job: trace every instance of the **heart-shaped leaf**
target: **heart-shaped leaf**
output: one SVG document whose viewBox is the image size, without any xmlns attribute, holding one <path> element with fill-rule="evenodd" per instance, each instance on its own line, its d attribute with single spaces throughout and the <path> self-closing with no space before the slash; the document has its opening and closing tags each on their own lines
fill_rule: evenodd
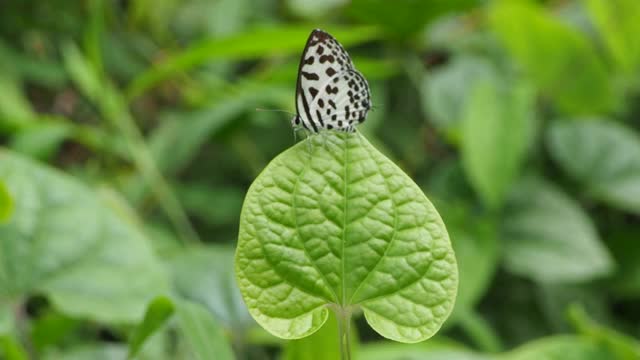
<svg viewBox="0 0 640 360">
<path fill-rule="evenodd" d="M 239 287 L 250 312 L 257 322 L 276 336 L 292 339 L 304 337 L 318 330 L 327 319 L 329 304 L 339 312 L 360 306 L 369 324 L 383 336 L 400 342 L 417 342 L 427 339 L 438 330 L 451 311 L 455 300 L 458 278 L 455 256 L 444 225 L 437 211 L 414 182 L 401 170 L 372 146 L 364 137 L 354 134 L 327 132 L 300 143 L 275 158 L 253 183 L 247 194 L 241 215 L 238 247 L 235 262 Z"/>
</svg>

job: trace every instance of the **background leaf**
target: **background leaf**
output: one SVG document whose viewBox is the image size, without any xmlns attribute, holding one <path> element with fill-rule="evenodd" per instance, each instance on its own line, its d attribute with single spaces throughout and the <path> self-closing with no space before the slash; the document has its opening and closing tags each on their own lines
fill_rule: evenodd
<svg viewBox="0 0 640 360">
<path fill-rule="evenodd" d="M 498 75 L 492 64 L 480 57 L 474 56 L 455 57 L 451 62 L 445 65 L 427 73 L 423 80 L 422 89 L 424 96 L 424 108 L 431 122 L 440 129 L 448 130 L 459 127 L 464 117 L 464 110 L 479 83 L 488 83 L 496 80 Z"/>
<path fill-rule="evenodd" d="M 489 207 L 494 208 L 501 206 L 504 198 L 512 183 L 516 178 L 533 135 L 533 93 L 530 87 L 523 84 L 514 84 L 515 88 L 506 89 L 493 82 L 487 81 L 477 84 L 471 93 L 470 98 L 463 111 L 462 134 L 463 140 L 461 148 L 463 164 L 471 183 Z"/>
<path fill-rule="evenodd" d="M 587 114 L 611 109 L 614 103 L 612 86 L 606 68 L 592 46 L 579 31 L 550 16 L 547 12 L 525 1 L 499 1 L 491 8 L 490 19 L 492 27 L 509 52 L 540 89 L 555 100 L 560 110 L 573 114 Z"/>
<path fill-rule="evenodd" d="M 449 322 L 458 321 L 467 312 L 472 310 L 488 289 L 495 271 L 499 265 L 500 253 L 496 235 L 497 229 L 493 221 L 488 217 L 476 214 L 463 205 L 447 203 L 438 201 L 436 204 L 451 236 L 453 248 L 455 252 L 459 270 L 459 287 L 455 306 Z"/>
<path fill-rule="evenodd" d="M 174 306 L 171 300 L 165 297 L 160 297 L 153 300 L 148 306 L 143 320 L 135 330 L 129 342 L 129 347 L 128 358 L 135 357 L 146 340 L 146 339 L 158 330 L 174 312 Z"/>
<path fill-rule="evenodd" d="M 214 318 L 205 308 L 198 304 L 186 301 L 182 301 L 177 304 L 176 311 L 180 329 L 185 335 L 186 339 L 190 345 L 196 358 L 201 360 L 210 359 L 230 360 L 233 359 L 233 353 L 230 347 L 224 339 L 224 335 L 221 328 Z"/>
<path fill-rule="evenodd" d="M 587 360 L 605 359 L 610 355 L 606 351 L 595 344 L 579 337 L 567 336 L 554 336 L 556 337 L 544 338 L 518 348 L 503 357 L 504 359 L 513 360 L 530 360 L 543 358 L 551 360 L 561 359 L 574 360 L 582 359 Z"/>
<path fill-rule="evenodd" d="M 614 1 L 596 0 L 583 0 L 594 24 L 598 29 L 601 37 L 610 55 L 613 59 L 623 71 L 632 73 L 637 71 L 640 64 L 640 41 L 636 35 L 640 29 L 640 24 L 636 21 L 640 14 L 640 5 L 637 1 L 631 0 L 618 0 Z"/>
<path fill-rule="evenodd" d="M 610 274 L 614 267 L 611 257 L 601 242 L 594 225 L 578 204 L 558 189 L 539 180 L 527 179 L 516 187 L 507 207 L 503 227 L 505 241 L 503 245 L 505 266 L 513 273 L 529 277 L 537 281 L 554 283 L 586 281 Z"/>
<path fill-rule="evenodd" d="M 13 201 L 8 191 L 4 182 L 0 181 L 0 224 L 8 221 L 13 211 Z"/>
<path fill-rule="evenodd" d="M 608 121 L 594 121 L 559 121 L 553 124 L 548 133 L 548 142 L 551 154 L 554 159 L 574 180 L 582 185 L 589 195 L 612 206 L 640 214 L 640 138 L 634 132 L 622 125 Z"/>
<path fill-rule="evenodd" d="M 233 259 L 234 249 L 230 247 L 197 247 L 177 252 L 170 257 L 168 265 L 171 273 L 173 286 L 177 293 L 186 299 L 204 306 L 228 329 L 236 331 L 245 331 L 250 327 L 255 326 L 255 323 L 249 314 L 242 300 L 233 271 Z"/>
<path fill-rule="evenodd" d="M 0 152 L 0 177 L 5 183 L 14 201 L 14 215 L 10 222 L 0 226 L 1 247 L 0 258 L 0 289 L 3 296 L 24 297 L 36 292 L 43 292 L 60 309 L 69 314 L 89 317 L 99 321 L 114 322 L 129 322 L 137 320 L 142 314 L 148 296 L 166 291 L 166 285 L 161 269 L 144 236 L 136 226 L 121 218 L 113 211 L 105 207 L 91 191 L 67 176 L 5 150 Z"/>
</svg>

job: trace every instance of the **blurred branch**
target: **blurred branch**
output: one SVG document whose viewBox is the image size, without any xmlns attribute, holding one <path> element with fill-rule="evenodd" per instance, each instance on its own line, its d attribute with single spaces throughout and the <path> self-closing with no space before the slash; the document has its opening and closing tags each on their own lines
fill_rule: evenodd
<svg viewBox="0 0 640 360">
<path fill-rule="evenodd" d="M 501 351 L 504 347 L 501 342 L 499 337 L 491 327 L 489 323 L 483 318 L 472 310 L 465 313 L 461 318 L 460 325 L 467 335 L 468 335 L 478 348 L 484 352 L 490 352 L 495 353 Z"/>
<path fill-rule="evenodd" d="M 66 65 L 71 76 L 83 93 L 96 104 L 100 113 L 116 127 L 123 135 L 132 158 L 136 166 L 152 189 L 161 205 L 183 240 L 190 242 L 201 242 L 180 203 L 161 173 L 158 169 L 142 134 L 137 127 L 124 98 L 112 84 L 87 61 L 75 45 L 68 44 L 63 50 Z"/>
</svg>

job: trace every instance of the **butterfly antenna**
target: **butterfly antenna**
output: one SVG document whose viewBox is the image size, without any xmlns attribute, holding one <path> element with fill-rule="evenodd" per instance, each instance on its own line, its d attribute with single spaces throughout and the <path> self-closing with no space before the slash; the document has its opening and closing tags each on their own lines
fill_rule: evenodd
<svg viewBox="0 0 640 360">
<path fill-rule="evenodd" d="M 361 132 L 356 129 L 355 132 L 355 133 L 357 136 L 359 143 L 360 146 L 363 146 L 362 140 L 363 136 Z"/>
<path fill-rule="evenodd" d="M 379 105 L 374 105 L 372 104 L 370 109 L 371 111 L 375 111 L 382 108 L 384 107 Z"/>
<path fill-rule="evenodd" d="M 312 153 L 312 140 L 313 140 L 311 136 L 308 136 L 306 140 L 309 154 L 311 157 Z"/>
<path fill-rule="evenodd" d="M 293 113 L 285 110 L 277 109 L 272 109 L 256 108 L 256 111 L 259 112 L 283 112 L 294 116 L 297 115 Z"/>
</svg>

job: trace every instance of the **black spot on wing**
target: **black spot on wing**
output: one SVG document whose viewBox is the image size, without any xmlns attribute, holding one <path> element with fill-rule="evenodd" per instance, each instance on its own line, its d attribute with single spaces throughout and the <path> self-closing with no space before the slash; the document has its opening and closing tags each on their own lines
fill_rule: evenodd
<svg viewBox="0 0 640 360">
<path fill-rule="evenodd" d="M 325 89 L 328 94 L 338 94 L 338 92 L 339 88 L 337 86 L 335 87 L 330 86 L 332 85 L 327 85 Z"/>
<path fill-rule="evenodd" d="M 319 80 L 320 78 L 318 74 L 316 73 L 312 73 L 301 71 L 301 74 L 305 79 L 310 80 Z"/>
<path fill-rule="evenodd" d="M 311 95 L 313 100 L 315 98 L 318 93 L 318 90 L 317 89 L 313 87 L 309 87 L 309 92 Z"/>
<path fill-rule="evenodd" d="M 316 110 L 316 114 L 318 121 L 323 128 L 324 124 L 321 113 L 320 112 L 317 108 Z"/>
<path fill-rule="evenodd" d="M 330 63 L 334 63 L 335 61 L 335 59 L 333 55 L 321 55 L 319 60 L 321 64 L 322 63 L 328 62 Z"/>
</svg>

